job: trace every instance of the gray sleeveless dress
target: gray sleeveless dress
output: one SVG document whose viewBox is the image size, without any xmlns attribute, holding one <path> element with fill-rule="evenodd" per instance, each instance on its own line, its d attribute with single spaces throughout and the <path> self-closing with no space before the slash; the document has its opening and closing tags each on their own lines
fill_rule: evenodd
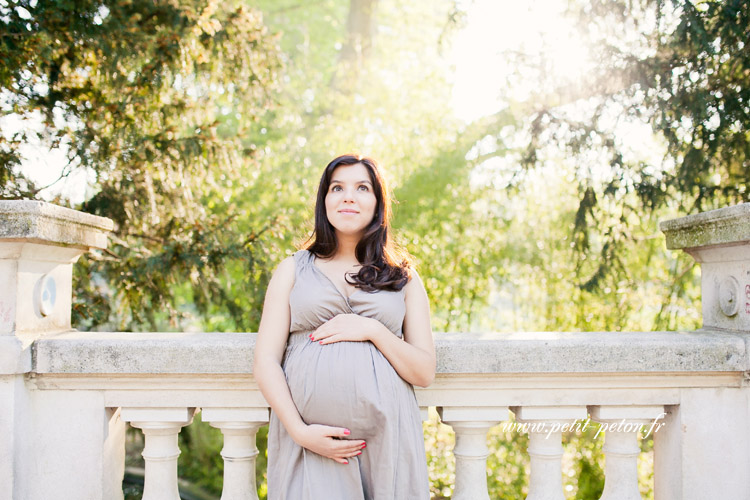
<svg viewBox="0 0 750 500">
<path fill-rule="evenodd" d="M 282 366 L 294 402 L 303 420 L 309 424 L 321 424 L 351 429 L 351 439 L 364 439 L 367 444 L 361 455 L 349 459 L 349 465 L 340 464 L 295 444 L 272 410 L 268 435 L 268 500 L 429 500 L 429 486 L 420 413 L 412 386 L 401 378 L 380 351 L 370 342 L 340 342 L 324 345 L 311 341 L 307 336 L 323 323 L 339 314 L 354 313 L 377 319 L 400 338 L 405 311 L 404 292 L 380 291 L 369 293 L 358 289 L 347 299 L 314 263 L 314 255 L 304 249 L 295 253 L 295 282 L 290 295 L 291 324 Z"/>
</svg>

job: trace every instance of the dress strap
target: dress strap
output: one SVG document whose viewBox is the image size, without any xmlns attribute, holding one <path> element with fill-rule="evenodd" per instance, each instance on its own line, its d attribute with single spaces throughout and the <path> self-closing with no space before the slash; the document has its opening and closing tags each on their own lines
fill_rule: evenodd
<svg viewBox="0 0 750 500">
<path fill-rule="evenodd" d="M 311 252 L 305 249 L 302 249 L 295 252 L 294 257 L 298 265 L 303 266 L 307 266 L 311 264 L 314 256 Z"/>
<path fill-rule="evenodd" d="M 294 253 L 293 256 L 295 263 L 295 282 L 300 277 L 300 273 L 304 270 L 308 270 L 312 262 L 312 255 L 307 249 L 302 249 Z"/>
</svg>

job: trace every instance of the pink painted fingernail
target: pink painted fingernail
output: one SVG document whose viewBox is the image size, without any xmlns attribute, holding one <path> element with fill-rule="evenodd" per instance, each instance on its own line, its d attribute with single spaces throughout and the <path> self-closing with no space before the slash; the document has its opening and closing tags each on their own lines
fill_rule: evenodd
<svg viewBox="0 0 750 500">
<path fill-rule="evenodd" d="M 362 443 L 364 444 L 362 445 L 361 449 L 363 449 L 367 446 L 366 443 Z"/>
<path fill-rule="evenodd" d="M 355 455 L 361 455 L 362 453 L 362 451 L 360 451 Z"/>
<path fill-rule="evenodd" d="M 345 435 L 349 435 L 350 434 L 350 430 L 346 429 L 345 428 L 344 433 Z"/>
<path fill-rule="evenodd" d="M 344 460 L 346 461 L 343 463 L 348 464 L 349 463 L 348 460 Z"/>
</svg>

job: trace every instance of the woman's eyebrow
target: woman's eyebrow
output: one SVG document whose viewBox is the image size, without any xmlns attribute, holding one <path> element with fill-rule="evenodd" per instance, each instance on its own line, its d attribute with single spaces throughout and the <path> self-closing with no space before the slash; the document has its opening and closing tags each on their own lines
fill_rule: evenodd
<svg viewBox="0 0 750 500">
<path fill-rule="evenodd" d="M 367 184 L 372 185 L 372 183 L 368 180 L 361 180 L 353 182 L 356 184 Z M 340 180 L 336 179 L 332 179 L 330 182 L 330 184 L 343 184 L 344 182 Z"/>
</svg>

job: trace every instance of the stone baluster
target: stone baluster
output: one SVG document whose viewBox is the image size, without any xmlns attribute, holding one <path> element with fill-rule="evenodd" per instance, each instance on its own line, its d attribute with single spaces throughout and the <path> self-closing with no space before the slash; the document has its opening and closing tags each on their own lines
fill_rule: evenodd
<svg viewBox="0 0 750 500">
<path fill-rule="evenodd" d="M 178 487 L 177 464 L 177 459 L 180 453 L 178 445 L 178 435 L 182 427 L 189 424 L 192 420 L 194 408 L 129 408 L 123 407 L 120 412 L 121 419 L 134 427 L 141 429 L 144 435 L 145 445 L 142 454 L 145 460 L 145 473 L 144 490 L 142 500 L 180 500 Z"/>
<path fill-rule="evenodd" d="M 259 428 L 269 422 L 269 410 L 265 408 L 203 408 L 201 417 L 213 427 L 220 429 L 224 437 L 224 444 L 221 452 L 224 462 L 224 473 L 221 500 L 257 500 L 256 471 L 256 458 L 259 452 L 256 446 L 256 435 Z"/>
<path fill-rule="evenodd" d="M 487 485 L 487 467 L 486 463 L 489 452 L 486 443 L 488 430 L 508 418 L 508 407 L 439 407 L 438 412 L 443 423 L 452 427 L 455 434 L 455 445 L 453 451 L 456 461 L 455 478 L 455 486 L 452 500 L 489 500 Z"/>
<path fill-rule="evenodd" d="M 429 407 L 427 406 L 420 406 L 419 408 L 421 420 L 424 422 L 429 420 Z"/>
<path fill-rule="evenodd" d="M 529 437 L 528 451 L 530 458 L 530 471 L 528 500 L 564 500 L 562 481 L 562 463 L 563 450 L 561 442 L 562 431 L 573 428 L 576 421 L 587 417 L 587 409 L 582 406 L 557 406 L 553 407 L 515 407 L 511 408 L 515 415 L 518 422 L 527 426 Z"/>
<path fill-rule="evenodd" d="M 638 435 L 643 425 L 647 426 L 644 431 L 644 435 L 655 433 L 663 424 L 662 420 L 666 414 L 663 406 L 590 406 L 589 411 L 593 420 L 602 424 L 601 430 L 605 435 L 605 442 L 603 448 L 606 460 L 605 467 L 605 486 L 600 500 L 641 500 L 638 484 L 637 462 L 640 449 L 638 442 Z"/>
</svg>

